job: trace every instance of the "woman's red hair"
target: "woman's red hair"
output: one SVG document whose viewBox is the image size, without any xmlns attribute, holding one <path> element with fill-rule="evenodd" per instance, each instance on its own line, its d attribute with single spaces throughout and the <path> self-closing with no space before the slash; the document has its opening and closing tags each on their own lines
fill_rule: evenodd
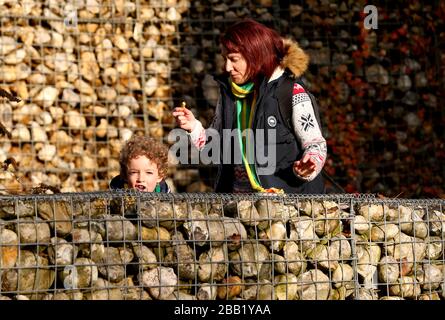
<svg viewBox="0 0 445 320">
<path fill-rule="evenodd" d="M 263 75 L 269 79 L 273 72 L 284 56 L 284 47 L 282 38 L 276 31 L 267 27 L 266 26 L 251 19 L 244 19 L 229 27 L 220 39 L 221 43 L 229 53 L 240 53 L 246 61 L 247 65 L 247 71 L 248 79 L 255 82 L 259 80 L 259 76 Z"/>
</svg>

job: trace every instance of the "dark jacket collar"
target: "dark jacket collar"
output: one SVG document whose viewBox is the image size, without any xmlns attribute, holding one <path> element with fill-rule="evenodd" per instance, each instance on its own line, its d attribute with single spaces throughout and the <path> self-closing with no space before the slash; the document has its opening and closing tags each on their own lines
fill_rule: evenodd
<svg viewBox="0 0 445 320">
<path fill-rule="evenodd" d="M 216 82 L 220 85 L 222 90 L 227 94 L 230 96 L 233 96 L 230 86 L 229 77 L 227 74 L 218 75 L 213 73 L 213 77 Z M 266 88 L 270 85 L 277 82 L 284 77 L 281 76 L 271 81 L 265 77 L 262 78 L 259 83 L 259 88 L 257 88 L 257 90 L 260 94 L 260 95 L 264 93 Z M 285 67 L 283 75 L 290 76 L 294 76 L 290 70 L 286 68 Z"/>
</svg>

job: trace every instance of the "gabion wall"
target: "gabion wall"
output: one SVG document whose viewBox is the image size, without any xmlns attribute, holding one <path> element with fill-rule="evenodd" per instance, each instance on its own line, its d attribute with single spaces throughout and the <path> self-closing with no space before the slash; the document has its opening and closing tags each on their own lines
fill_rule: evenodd
<svg viewBox="0 0 445 320">
<path fill-rule="evenodd" d="M 287 300 L 402 299 L 439 300 L 445 298 L 445 265 L 444 260 L 445 200 L 383 200 L 366 195 L 361 196 L 337 195 L 319 197 L 195 194 L 156 194 L 128 193 L 87 193 L 29 196 L 1 196 L 0 204 L 0 299 L 116 299 L 253 300 Z"/>
<path fill-rule="evenodd" d="M 277 29 L 281 34 L 297 40 L 312 59 L 306 81 L 318 100 L 329 150 L 326 170 L 347 192 L 376 193 L 407 198 L 443 197 L 445 148 L 443 127 L 445 119 L 443 104 L 445 83 L 444 54 L 445 45 L 444 32 L 445 10 L 442 2 L 400 1 L 372 1 L 378 9 L 378 29 L 365 29 L 363 24 L 365 1 L 343 1 L 213 0 L 205 1 L 171 0 L 110 1 L 106 0 L 29 1 L 1 0 L 0 5 L 0 87 L 22 99 L 19 103 L 0 98 L 0 120 L 10 134 L 0 137 L 0 163 L 13 156 L 17 168 L 0 173 L 0 189 L 10 192 L 24 192 L 42 183 L 57 187 L 66 192 L 103 190 L 107 188 L 109 179 L 118 172 L 117 157 L 123 142 L 133 133 L 145 133 L 164 140 L 174 123 L 169 111 L 184 99 L 204 124 L 209 124 L 218 93 L 210 74 L 221 72 L 222 64 L 218 40 L 221 31 L 240 17 L 251 17 Z M 170 175 L 179 191 L 208 191 L 213 184 L 211 167 L 191 166 L 171 169 Z"/>
<path fill-rule="evenodd" d="M 2 98 L 0 108 L 0 119 L 9 133 L 3 136 L 0 145 L 0 162 L 12 156 L 17 164 L 14 172 L 2 172 L 0 179 L 1 189 L 18 192 L 26 192 L 31 187 L 44 184 L 60 188 L 64 192 L 107 190 L 109 180 L 119 172 L 118 156 L 123 143 L 134 133 L 148 134 L 162 140 L 166 129 L 170 129 L 173 120 L 168 112 L 173 105 L 171 99 L 171 71 L 178 68 L 180 59 L 178 24 L 182 14 L 189 6 L 189 0 L 159 1 L 49 1 L 0 1 L 0 87 L 21 98 L 21 103 L 10 102 Z"/>
<path fill-rule="evenodd" d="M 445 5 L 441 2 L 403 1 L 277 1 L 270 0 L 240 1 L 236 0 L 222 1 L 215 0 L 194 2 L 185 14 L 180 26 L 183 51 L 188 59 L 183 59 L 180 86 L 183 94 L 193 97 L 197 110 L 206 124 L 211 117 L 209 106 L 214 104 L 216 94 L 208 74 L 221 72 L 223 63 L 218 46 L 218 35 L 238 17 L 252 17 L 278 30 L 282 35 L 297 40 L 302 48 L 310 55 L 310 66 L 306 78 L 309 89 L 318 99 L 324 134 L 328 142 L 328 157 L 325 170 L 348 192 L 381 193 L 386 196 L 410 198 L 444 197 L 445 157 L 445 132 L 441 129 L 445 123 L 444 103 L 445 73 L 444 63 L 445 35 L 442 31 L 445 27 Z M 365 5 L 374 5 L 378 10 L 378 29 L 365 29 Z M 194 83 L 202 83 L 200 88 Z"/>
</svg>

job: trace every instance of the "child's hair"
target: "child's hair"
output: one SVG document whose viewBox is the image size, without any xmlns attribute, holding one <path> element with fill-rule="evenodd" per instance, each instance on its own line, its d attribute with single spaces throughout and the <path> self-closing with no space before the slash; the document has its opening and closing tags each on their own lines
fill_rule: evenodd
<svg viewBox="0 0 445 320">
<path fill-rule="evenodd" d="M 166 177 L 168 168 L 168 150 L 166 146 L 155 139 L 151 137 L 147 136 L 133 135 L 126 143 L 122 149 L 120 155 L 120 175 L 122 179 L 126 181 L 127 177 L 128 164 L 130 160 L 136 158 L 140 156 L 145 156 L 157 165 L 160 177 L 164 178 Z"/>
</svg>

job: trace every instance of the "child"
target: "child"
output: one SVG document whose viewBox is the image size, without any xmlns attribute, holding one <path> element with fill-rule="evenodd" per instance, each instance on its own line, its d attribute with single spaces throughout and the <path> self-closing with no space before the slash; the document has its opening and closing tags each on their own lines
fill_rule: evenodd
<svg viewBox="0 0 445 320">
<path fill-rule="evenodd" d="M 167 147 L 152 137 L 133 135 L 126 143 L 120 154 L 120 174 L 110 181 L 110 190 L 130 188 L 138 190 L 142 192 L 162 192 L 166 193 L 170 192 L 170 188 L 164 180 L 166 176 L 168 168 L 168 151 Z"/>
</svg>

